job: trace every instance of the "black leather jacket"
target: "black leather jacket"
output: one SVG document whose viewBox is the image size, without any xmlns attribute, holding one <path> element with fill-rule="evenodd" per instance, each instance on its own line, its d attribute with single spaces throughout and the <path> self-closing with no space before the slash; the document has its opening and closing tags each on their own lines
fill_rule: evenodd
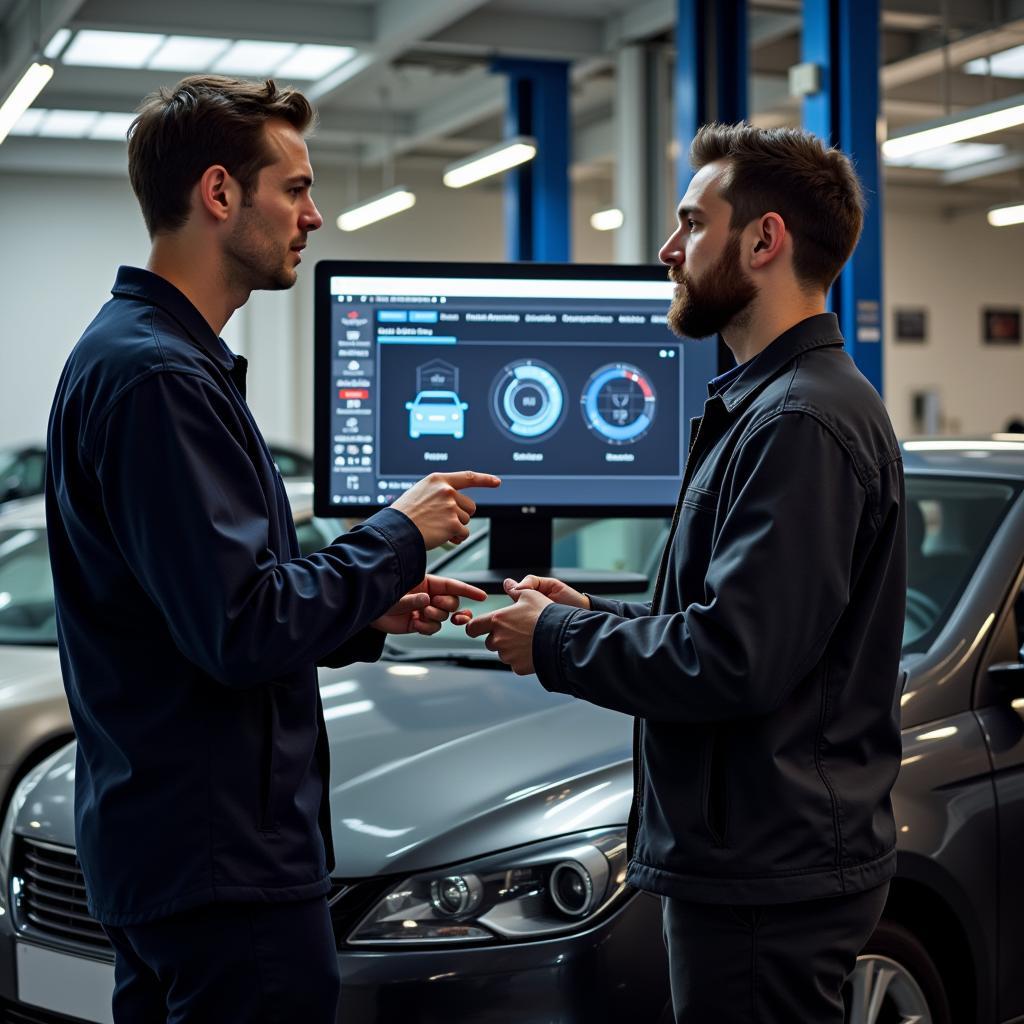
<svg viewBox="0 0 1024 1024">
<path fill-rule="evenodd" d="M 885 407 L 846 354 L 834 314 L 807 318 L 778 338 L 705 405 L 704 416 L 692 424 L 691 450 L 652 605 L 592 599 L 592 611 L 550 605 L 542 614 L 534 640 L 534 659 L 542 685 L 637 717 L 636 795 L 630 822 L 629 882 L 650 892 L 703 902 L 771 904 L 859 891 L 884 883 L 895 870 L 895 831 L 889 794 L 900 765 L 898 682 L 906 581 L 906 522 L 901 455 Z"/>
</svg>

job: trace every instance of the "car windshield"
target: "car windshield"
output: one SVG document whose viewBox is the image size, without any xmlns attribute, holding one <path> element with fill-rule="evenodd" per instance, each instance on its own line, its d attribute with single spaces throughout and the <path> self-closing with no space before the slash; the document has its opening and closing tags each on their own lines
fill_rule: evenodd
<svg viewBox="0 0 1024 1024">
<path fill-rule="evenodd" d="M 560 567 L 603 573 L 620 572 L 643 575 L 647 581 L 646 588 L 640 591 L 606 595 L 612 598 L 633 601 L 650 601 L 663 548 L 667 538 L 669 521 L 661 518 L 556 519 L 553 525 L 553 562 Z M 469 638 L 464 629 L 446 622 L 438 633 L 428 638 L 416 634 L 389 637 L 385 656 L 400 659 L 408 658 L 479 657 L 497 663 L 497 658 L 483 646 L 483 638 Z M 432 571 L 442 575 L 457 578 L 488 568 L 489 547 L 487 533 L 481 532 Z M 465 602 L 476 616 L 506 605 L 509 598 L 495 593 L 482 602 Z"/>
<path fill-rule="evenodd" d="M 903 653 L 920 652 L 927 649 L 946 623 L 972 576 L 1015 493 L 1015 487 L 996 481 L 908 474 L 906 482 L 908 521 L 908 588 L 903 640 Z"/>
<path fill-rule="evenodd" d="M 24 526 L 0 529 L 0 644 L 54 645 L 57 641 L 52 579 L 50 571 L 45 530 L 40 526 Z"/>
</svg>

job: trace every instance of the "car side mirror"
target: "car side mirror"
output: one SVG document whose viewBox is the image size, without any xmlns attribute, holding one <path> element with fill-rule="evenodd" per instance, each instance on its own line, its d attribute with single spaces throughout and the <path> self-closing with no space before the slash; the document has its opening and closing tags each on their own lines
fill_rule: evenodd
<svg viewBox="0 0 1024 1024">
<path fill-rule="evenodd" d="M 1010 700 L 1024 697 L 1024 661 L 1000 663 L 989 666 L 988 675 L 998 695 L 1005 699 Z"/>
</svg>

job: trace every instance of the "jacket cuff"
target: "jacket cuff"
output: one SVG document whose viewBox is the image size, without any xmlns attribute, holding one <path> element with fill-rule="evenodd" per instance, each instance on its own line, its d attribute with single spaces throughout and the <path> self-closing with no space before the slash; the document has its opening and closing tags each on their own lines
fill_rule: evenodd
<svg viewBox="0 0 1024 1024">
<path fill-rule="evenodd" d="M 339 668 L 357 662 L 374 662 L 380 659 L 387 635 L 379 630 L 371 627 L 367 627 L 349 638 L 335 650 L 330 652 L 317 663 L 322 667 Z"/>
<path fill-rule="evenodd" d="M 412 521 L 403 513 L 392 508 L 386 508 L 363 521 L 363 526 L 371 528 L 382 535 L 394 552 L 399 564 L 399 577 L 401 584 L 397 592 L 396 600 L 422 581 L 425 577 L 426 563 L 426 550 L 422 534 Z"/>
<path fill-rule="evenodd" d="M 542 686 L 549 691 L 565 693 L 575 696 L 576 694 L 564 674 L 562 650 L 565 632 L 572 619 L 581 609 L 551 603 L 543 610 L 537 621 L 533 637 L 532 650 L 535 672 Z"/>
<path fill-rule="evenodd" d="M 590 602 L 590 610 L 594 611 L 607 612 L 623 617 L 623 602 L 594 595 L 588 593 L 587 596 Z"/>
</svg>

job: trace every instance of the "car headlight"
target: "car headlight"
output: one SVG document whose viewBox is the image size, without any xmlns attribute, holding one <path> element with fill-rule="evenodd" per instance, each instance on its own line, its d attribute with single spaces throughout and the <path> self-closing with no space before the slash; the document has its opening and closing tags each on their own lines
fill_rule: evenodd
<svg viewBox="0 0 1024 1024">
<path fill-rule="evenodd" d="M 383 896 L 350 934 L 348 942 L 359 945 L 381 945 L 446 942 L 481 943 L 505 940 L 522 941 L 583 928 L 625 895 L 626 853 L 625 829 L 599 830 L 531 845 L 456 866 L 417 874 L 402 881 Z"/>
</svg>

